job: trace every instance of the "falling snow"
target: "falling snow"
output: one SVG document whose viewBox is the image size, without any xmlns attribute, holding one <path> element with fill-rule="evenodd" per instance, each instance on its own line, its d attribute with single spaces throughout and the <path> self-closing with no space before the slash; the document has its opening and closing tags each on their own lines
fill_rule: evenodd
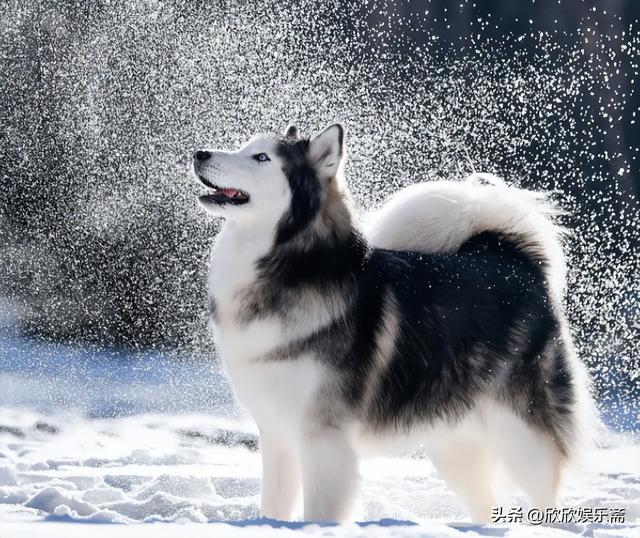
<svg viewBox="0 0 640 538">
<path fill-rule="evenodd" d="M 91 345 L 170 350 L 184 357 L 212 357 L 215 352 L 206 325 L 206 269 L 208 250 L 220 223 L 206 218 L 195 203 L 197 188 L 190 171 L 190 153 L 204 146 L 233 148 L 257 132 L 277 132 L 293 121 L 308 133 L 336 120 L 346 124 L 349 155 L 345 176 L 359 207 L 365 212 L 400 187 L 419 181 L 460 178 L 472 171 L 492 172 L 517 185 L 552 191 L 567 213 L 562 220 L 570 233 L 566 243 L 570 271 L 566 307 L 578 351 L 589 367 L 607 423 L 617 430 L 637 429 L 640 397 L 640 197 L 637 113 L 640 55 L 639 22 L 599 7 L 557 7 L 551 17 L 523 15 L 508 24 L 496 13 L 474 10 L 475 2 L 407 3 L 375 0 L 335 2 L 298 1 L 216 2 L 177 0 L 103 0 L 87 3 L 76 0 L 7 0 L 0 7 L 0 306 L 6 320 L 37 339 L 90 341 Z M 570 28 L 557 22 L 567 8 L 578 22 Z"/>
</svg>

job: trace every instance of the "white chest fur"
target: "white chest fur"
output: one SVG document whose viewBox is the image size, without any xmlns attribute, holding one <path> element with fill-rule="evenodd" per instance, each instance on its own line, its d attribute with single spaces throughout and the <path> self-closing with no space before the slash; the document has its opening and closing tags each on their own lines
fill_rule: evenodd
<svg viewBox="0 0 640 538">
<path fill-rule="evenodd" d="M 215 343 L 238 399 L 251 413 L 260 425 L 266 423 L 272 424 L 279 423 L 277 430 L 289 429 L 301 419 L 321 380 L 323 368 L 309 355 L 278 360 L 277 356 L 265 360 L 264 355 L 284 345 L 297 335 L 290 326 L 285 330 L 280 319 L 275 316 L 239 323 L 238 316 L 242 308 L 241 295 L 255 284 L 257 276 L 256 262 L 268 252 L 271 247 L 273 235 L 252 230 L 250 234 L 230 223 L 225 225 L 217 238 L 212 255 L 209 276 L 209 293 L 217 306 L 213 327 Z"/>
<path fill-rule="evenodd" d="M 301 428 L 306 415 L 312 408 L 324 375 L 322 367 L 312 357 L 302 356 L 294 360 L 261 362 L 257 361 L 245 363 L 226 363 L 226 370 L 238 399 L 249 411 L 261 429 L 265 427 L 282 435 L 296 437 Z"/>
<path fill-rule="evenodd" d="M 242 306 L 240 296 L 256 282 L 257 275 L 256 262 L 269 251 L 273 234 L 254 230 L 249 233 L 231 223 L 227 223 L 218 235 L 212 254 L 209 273 L 209 293 L 216 306 L 216 312 L 213 326 L 216 346 L 225 363 L 252 360 L 281 342 L 281 330 L 277 320 L 261 319 L 244 324 L 239 324 L 238 319 Z"/>
</svg>

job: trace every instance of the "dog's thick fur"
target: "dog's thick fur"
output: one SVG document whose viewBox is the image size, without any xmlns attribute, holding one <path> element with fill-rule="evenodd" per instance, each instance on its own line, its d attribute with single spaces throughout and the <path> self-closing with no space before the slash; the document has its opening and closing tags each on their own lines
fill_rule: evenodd
<svg viewBox="0 0 640 538">
<path fill-rule="evenodd" d="M 423 446 L 450 487 L 464 499 L 474 520 L 489 521 L 494 504 L 493 479 L 496 466 L 501 462 L 536 507 L 555 505 L 563 467 L 573 459 L 589 428 L 591 408 L 586 375 L 573 350 L 561 304 L 564 281 L 564 262 L 557 229 L 548 216 L 554 210 L 541 195 L 507 186 L 492 177 L 477 175 L 464 182 L 423 183 L 404 189 L 368 219 L 363 232 L 353 212 L 342 174 L 344 129 L 336 124 L 310 139 L 300 138 L 294 127 L 281 137 L 258 137 L 236 152 L 198 151 L 194 161 L 195 173 L 210 191 L 200 199 L 207 209 L 227 218 L 213 249 L 209 282 L 214 337 L 237 396 L 258 423 L 263 459 L 262 513 L 267 517 L 290 520 L 302 485 L 305 520 L 338 521 L 348 519 L 358 480 L 357 460 L 362 455 Z"/>
</svg>

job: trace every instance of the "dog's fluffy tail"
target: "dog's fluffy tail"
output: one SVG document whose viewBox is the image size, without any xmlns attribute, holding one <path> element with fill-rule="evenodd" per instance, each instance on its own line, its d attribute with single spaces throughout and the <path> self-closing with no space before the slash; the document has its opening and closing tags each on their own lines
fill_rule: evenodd
<svg viewBox="0 0 640 538">
<path fill-rule="evenodd" d="M 415 184 L 396 193 L 378 210 L 366 217 L 364 225 L 365 236 L 374 247 L 395 250 L 408 250 L 430 253 L 446 253 L 455 251 L 466 241 L 477 234 L 491 231 L 511 237 L 535 259 L 545 265 L 548 285 L 557 298 L 561 298 L 564 289 L 566 269 L 560 240 L 563 230 L 550 218 L 559 212 L 545 194 L 507 186 L 502 180 L 489 174 L 473 174 L 463 182 L 444 181 Z"/>
<path fill-rule="evenodd" d="M 511 239 L 529 254 L 533 260 L 545 268 L 548 286 L 560 305 L 564 293 L 566 269 L 561 241 L 564 230 L 553 222 L 553 217 L 561 212 L 544 194 L 508 186 L 501 180 L 489 174 L 474 174 L 461 182 L 444 181 L 416 184 L 402 190 L 390 198 L 382 207 L 365 218 L 364 227 L 365 236 L 374 247 L 395 250 L 408 250 L 430 253 L 452 253 L 474 235 L 484 232 L 495 232 Z M 589 388 L 589 377 L 585 367 L 571 349 L 575 393 L 573 430 L 569 435 L 568 460 L 580 459 L 581 453 L 592 444 L 599 422 Z M 567 332 L 567 342 L 572 342 Z"/>
</svg>

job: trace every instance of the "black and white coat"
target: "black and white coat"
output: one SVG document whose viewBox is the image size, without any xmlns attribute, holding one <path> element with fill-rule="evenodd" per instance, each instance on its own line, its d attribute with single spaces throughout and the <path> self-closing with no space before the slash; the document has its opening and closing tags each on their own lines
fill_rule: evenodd
<svg viewBox="0 0 640 538">
<path fill-rule="evenodd" d="M 336 124 L 310 139 L 302 139 L 293 127 L 282 137 L 259 137 L 235 152 L 197 152 L 194 171 L 208 189 L 200 202 L 227 220 L 216 239 L 210 265 L 209 286 L 215 342 L 237 396 L 259 425 L 263 462 L 262 513 L 268 517 L 291 520 L 302 485 L 305 520 L 338 521 L 348 519 L 357 488 L 357 463 L 360 456 L 423 446 L 446 481 L 464 499 L 474 520 L 488 521 L 496 501 L 491 485 L 496 464 L 502 463 L 536 506 L 555 505 L 563 466 L 573 458 L 589 424 L 591 405 L 583 368 L 574 356 L 561 305 L 565 267 L 555 228 L 548 216 L 550 208 L 541 197 L 480 176 L 465 182 L 419 184 L 400 192 L 367 221 L 363 231 L 356 221 L 342 177 L 344 128 Z"/>
</svg>

